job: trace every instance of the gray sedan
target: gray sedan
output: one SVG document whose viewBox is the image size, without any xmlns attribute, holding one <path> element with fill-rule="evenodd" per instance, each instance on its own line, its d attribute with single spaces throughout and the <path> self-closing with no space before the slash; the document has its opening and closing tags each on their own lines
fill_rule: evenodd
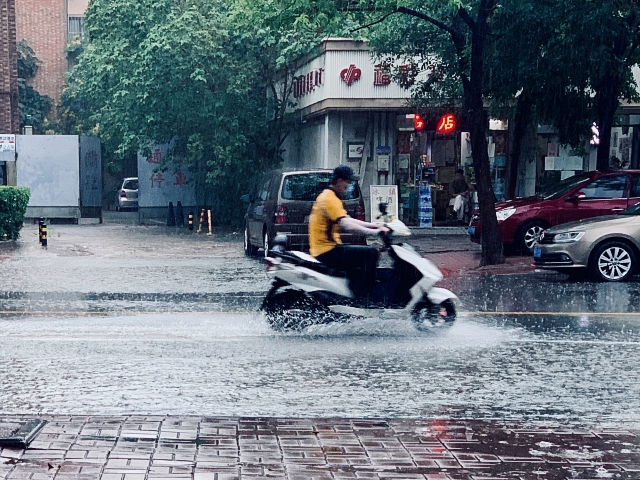
<svg viewBox="0 0 640 480">
<path fill-rule="evenodd" d="M 597 280 L 614 282 L 627 280 L 631 276 L 640 272 L 640 203 L 614 216 L 599 217 L 560 225 L 544 231 L 534 249 L 534 261 L 537 268 L 556 270 L 578 277 L 587 274 Z"/>
</svg>

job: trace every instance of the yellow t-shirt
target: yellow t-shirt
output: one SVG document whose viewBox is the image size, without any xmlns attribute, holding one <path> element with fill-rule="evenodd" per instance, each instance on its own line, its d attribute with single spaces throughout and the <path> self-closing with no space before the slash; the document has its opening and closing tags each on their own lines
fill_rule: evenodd
<svg viewBox="0 0 640 480">
<path fill-rule="evenodd" d="M 316 257 L 331 250 L 338 244 L 342 244 L 339 234 L 339 229 L 338 220 L 348 215 L 342 202 L 332 189 L 325 189 L 317 198 L 313 206 L 309 221 L 309 232 L 310 254 Z"/>
</svg>

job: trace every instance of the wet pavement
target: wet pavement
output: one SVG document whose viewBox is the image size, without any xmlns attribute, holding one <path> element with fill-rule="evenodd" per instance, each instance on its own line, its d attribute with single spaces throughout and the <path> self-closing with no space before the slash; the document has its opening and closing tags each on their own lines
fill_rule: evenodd
<svg viewBox="0 0 640 480">
<path fill-rule="evenodd" d="M 640 475 L 640 430 L 578 427 L 568 428 L 559 425 L 527 426 L 500 422 L 432 420 L 396 420 L 191 417 L 179 416 L 53 416 L 38 437 L 27 450 L 5 448 L 0 450 L 0 478 L 33 479 L 80 479 L 127 480 L 165 479 L 226 480 L 257 479 L 316 480 L 351 479 L 494 480 L 501 479 L 637 479 Z"/>
<path fill-rule="evenodd" d="M 444 284 L 462 298 L 460 319 L 450 330 L 436 334 L 415 331 L 410 322 L 367 319 L 287 334 L 272 331 L 255 310 L 269 283 L 260 261 L 244 257 L 239 232 L 217 231 L 211 237 L 163 227 L 99 226 L 49 226 L 49 249 L 38 247 L 36 226 L 26 225 L 19 243 L 0 243 L 0 426 L 37 416 L 50 421 L 27 451 L 0 451 L 0 478 L 99 478 L 124 480 L 138 478 L 327 478 L 480 479 L 640 478 L 638 439 L 640 428 L 640 282 L 601 284 L 569 281 L 563 275 L 535 272 L 528 257 L 509 257 L 505 266 L 477 268 L 480 248 L 461 235 L 416 235 L 407 241 L 439 265 L 445 275 Z"/>
</svg>

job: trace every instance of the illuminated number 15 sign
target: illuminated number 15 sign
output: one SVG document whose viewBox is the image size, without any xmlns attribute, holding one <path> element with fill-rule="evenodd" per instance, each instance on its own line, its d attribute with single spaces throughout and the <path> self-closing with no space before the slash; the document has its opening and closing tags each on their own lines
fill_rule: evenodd
<svg viewBox="0 0 640 480">
<path fill-rule="evenodd" d="M 447 133 L 455 130 L 456 126 L 456 117 L 452 114 L 446 114 L 441 117 L 438 123 L 437 131 L 443 133 Z"/>
</svg>

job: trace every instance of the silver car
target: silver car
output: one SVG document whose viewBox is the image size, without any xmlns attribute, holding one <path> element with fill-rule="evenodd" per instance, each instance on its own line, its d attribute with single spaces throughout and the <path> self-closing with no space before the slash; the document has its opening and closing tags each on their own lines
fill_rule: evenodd
<svg viewBox="0 0 640 480">
<path fill-rule="evenodd" d="M 138 177 L 130 177 L 124 179 L 121 186 L 116 193 L 116 211 L 119 211 L 127 209 L 138 209 Z"/>
<path fill-rule="evenodd" d="M 534 261 L 537 268 L 556 270 L 578 277 L 587 274 L 596 280 L 615 282 L 626 280 L 633 275 L 640 272 L 640 203 L 614 216 L 598 217 L 564 224 L 545 230 L 534 247 Z"/>
</svg>

